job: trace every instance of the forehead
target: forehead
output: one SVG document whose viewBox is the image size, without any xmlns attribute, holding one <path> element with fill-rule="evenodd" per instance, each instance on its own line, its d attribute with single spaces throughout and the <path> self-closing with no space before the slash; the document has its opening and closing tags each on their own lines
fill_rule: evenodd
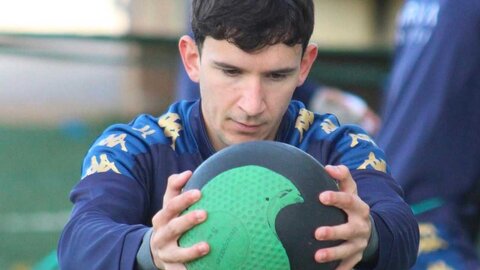
<svg viewBox="0 0 480 270">
<path fill-rule="evenodd" d="M 252 52 L 245 52 L 233 44 L 225 40 L 217 40 L 207 36 L 202 46 L 202 61 L 213 62 L 219 62 L 229 64 L 241 68 L 255 68 L 260 69 L 283 68 L 290 68 L 300 63 L 302 55 L 302 46 L 298 44 L 292 47 L 281 43 L 265 47 L 260 50 Z"/>
</svg>

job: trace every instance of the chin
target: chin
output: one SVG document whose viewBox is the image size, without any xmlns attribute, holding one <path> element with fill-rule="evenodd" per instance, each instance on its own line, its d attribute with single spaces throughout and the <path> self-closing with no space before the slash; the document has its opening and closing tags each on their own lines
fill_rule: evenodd
<svg viewBox="0 0 480 270">
<path fill-rule="evenodd" d="M 247 142 L 263 140 L 267 140 L 267 138 L 259 136 L 247 136 L 238 135 L 230 137 L 227 144 L 230 145 L 242 143 Z"/>
</svg>

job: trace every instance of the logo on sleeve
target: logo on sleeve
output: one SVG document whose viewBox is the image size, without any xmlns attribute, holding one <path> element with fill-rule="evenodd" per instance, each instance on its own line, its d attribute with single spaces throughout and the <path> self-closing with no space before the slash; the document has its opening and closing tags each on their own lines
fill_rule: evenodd
<svg viewBox="0 0 480 270">
<path fill-rule="evenodd" d="M 303 137 L 304 131 L 308 130 L 313 122 L 314 118 L 314 114 L 312 112 L 303 108 L 299 110 L 299 114 L 296 120 L 295 127 L 299 132 L 300 133 L 300 137 L 299 142 L 303 141 Z"/>
<path fill-rule="evenodd" d="M 329 119 L 325 119 L 321 124 L 322 129 L 325 133 L 329 134 L 336 130 L 338 127 Z"/>
<path fill-rule="evenodd" d="M 96 156 L 92 156 L 91 161 L 91 165 L 88 169 L 86 173 L 86 177 L 87 176 L 91 175 L 95 173 L 100 173 L 107 172 L 111 170 L 118 174 L 120 174 L 119 170 L 116 167 L 114 162 L 110 162 L 106 154 L 101 154 L 100 157 L 100 161 L 99 163 Z"/>
<path fill-rule="evenodd" d="M 377 171 L 386 172 L 386 163 L 385 161 L 381 159 L 377 159 L 374 153 L 372 152 L 370 152 L 368 159 L 363 162 L 357 169 L 367 169 L 368 165 L 369 166 Z"/>
<path fill-rule="evenodd" d="M 171 146 L 174 151 L 175 149 L 175 143 L 180 134 L 179 134 L 182 129 L 182 125 L 176 121 L 181 119 L 180 118 L 178 114 L 174 113 L 167 113 L 160 118 L 158 122 L 159 126 L 164 129 L 164 135 L 172 140 Z"/>
<path fill-rule="evenodd" d="M 137 129 L 139 128 L 131 128 L 134 130 L 140 132 L 142 137 L 145 139 L 148 138 L 146 137 L 155 133 L 155 129 L 154 131 L 149 125 L 145 125 L 144 127 Z"/>
<path fill-rule="evenodd" d="M 99 142 L 98 145 L 102 146 L 106 146 L 112 148 L 118 145 L 122 146 L 121 147 L 121 150 L 125 152 L 128 152 L 128 150 L 126 146 L 125 140 L 127 136 L 127 134 L 122 134 L 118 135 L 114 134 L 111 134 L 111 135 Z"/>
<path fill-rule="evenodd" d="M 352 141 L 350 147 L 352 148 L 359 144 L 359 140 L 361 140 L 369 142 L 375 145 L 376 145 L 375 143 L 368 135 L 364 134 L 356 134 L 350 133 L 349 135 L 352 139 Z"/>
</svg>

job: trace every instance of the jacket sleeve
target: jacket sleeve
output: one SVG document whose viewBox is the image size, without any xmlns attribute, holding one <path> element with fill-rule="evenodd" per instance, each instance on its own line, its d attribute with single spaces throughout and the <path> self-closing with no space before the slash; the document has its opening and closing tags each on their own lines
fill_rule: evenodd
<svg viewBox="0 0 480 270">
<path fill-rule="evenodd" d="M 82 171 L 82 179 L 73 189 L 70 195 L 70 199 L 74 205 L 71 216 L 60 237 L 58 249 L 59 268 L 72 270 L 79 269 L 134 269 L 136 264 L 136 256 L 145 234 L 151 225 L 150 216 L 151 216 L 148 187 L 152 173 L 152 165 L 147 158 L 138 159 L 139 155 L 149 156 L 143 153 L 148 152 L 148 145 L 128 126 L 109 129 L 100 136 L 86 155 Z"/>
<path fill-rule="evenodd" d="M 397 270 L 409 269 L 414 265 L 417 256 L 419 241 L 419 234 L 417 222 L 408 204 L 404 201 L 401 189 L 395 181 L 390 177 L 382 172 L 370 171 L 358 171 L 352 171 L 352 176 L 356 180 L 359 196 L 370 206 L 371 213 L 378 235 L 378 255 L 377 262 L 369 265 L 365 265 L 359 264 L 355 269 L 386 269 Z"/>
<path fill-rule="evenodd" d="M 134 269 L 136 255 L 144 235 L 149 228 L 142 224 L 145 214 L 143 208 L 144 201 L 141 190 L 133 180 L 113 173 L 102 173 L 87 177 L 76 186 L 71 195 L 72 201 L 75 205 L 70 219 L 63 231 L 59 242 L 58 251 L 59 265 L 61 269 Z"/>
</svg>

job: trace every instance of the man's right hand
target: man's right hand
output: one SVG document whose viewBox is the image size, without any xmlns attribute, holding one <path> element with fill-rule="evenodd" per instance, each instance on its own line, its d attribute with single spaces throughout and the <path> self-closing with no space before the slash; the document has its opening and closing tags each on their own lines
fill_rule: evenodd
<svg viewBox="0 0 480 270">
<path fill-rule="evenodd" d="M 205 221 L 207 217 L 207 213 L 203 210 L 197 210 L 181 216 L 182 212 L 201 198 L 201 194 L 199 190 L 191 190 L 184 193 L 180 192 L 193 173 L 190 171 L 186 171 L 179 174 L 174 174 L 169 177 L 163 201 L 163 207 L 152 219 L 153 230 L 150 242 L 150 250 L 157 268 L 169 270 L 181 270 L 186 269 L 184 263 L 206 255 L 210 250 L 209 245 L 205 242 L 201 242 L 189 247 L 182 248 L 178 246 L 178 240 L 184 233 L 193 227 Z"/>
</svg>

